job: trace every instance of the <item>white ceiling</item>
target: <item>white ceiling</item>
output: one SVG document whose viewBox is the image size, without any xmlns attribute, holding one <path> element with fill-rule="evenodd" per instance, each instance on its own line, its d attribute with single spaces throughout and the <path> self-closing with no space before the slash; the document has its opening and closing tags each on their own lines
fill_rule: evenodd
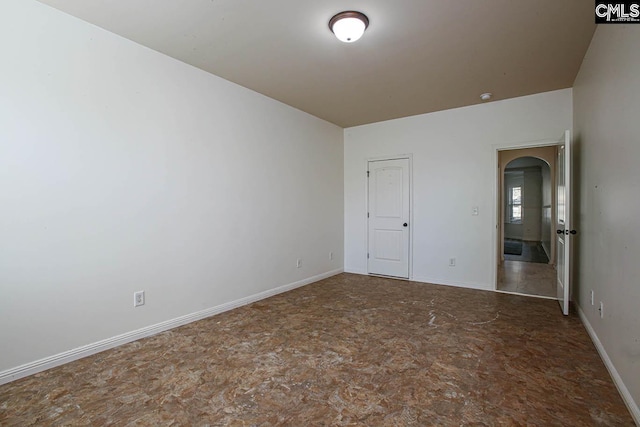
<svg viewBox="0 0 640 427">
<path fill-rule="evenodd" d="M 479 94 L 492 91 L 496 100 L 571 87 L 595 29 L 593 3 L 585 0 L 316 0 L 39 0 L 47 4 L 141 44 L 344 127 L 363 124 L 480 103 Z M 328 19 L 341 10 L 359 10 L 368 16 L 370 25 L 361 40 L 352 44 L 340 43 L 328 29 Z"/>
</svg>

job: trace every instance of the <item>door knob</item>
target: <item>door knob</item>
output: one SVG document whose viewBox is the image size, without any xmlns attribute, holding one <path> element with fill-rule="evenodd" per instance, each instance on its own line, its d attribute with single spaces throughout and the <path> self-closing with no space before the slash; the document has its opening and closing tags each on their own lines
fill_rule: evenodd
<svg viewBox="0 0 640 427">
<path fill-rule="evenodd" d="M 555 233 L 559 234 L 559 235 L 564 233 L 564 231 L 559 229 L 555 231 L 557 232 Z"/>
<path fill-rule="evenodd" d="M 406 223 L 407 222 L 403 223 L 403 227 L 407 227 L 409 225 Z"/>
<path fill-rule="evenodd" d="M 574 229 L 570 231 L 570 234 L 574 235 L 577 234 L 577 231 Z"/>
</svg>

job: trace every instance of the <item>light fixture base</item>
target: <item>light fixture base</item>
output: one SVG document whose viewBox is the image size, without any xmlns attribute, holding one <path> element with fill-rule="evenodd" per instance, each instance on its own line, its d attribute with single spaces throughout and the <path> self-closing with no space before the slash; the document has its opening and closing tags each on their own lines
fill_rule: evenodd
<svg viewBox="0 0 640 427">
<path fill-rule="evenodd" d="M 480 99 L 483 101 L 489 101 L 492 97 L 492 93 L 484 93 L 480 95 Z"/>
</svg>

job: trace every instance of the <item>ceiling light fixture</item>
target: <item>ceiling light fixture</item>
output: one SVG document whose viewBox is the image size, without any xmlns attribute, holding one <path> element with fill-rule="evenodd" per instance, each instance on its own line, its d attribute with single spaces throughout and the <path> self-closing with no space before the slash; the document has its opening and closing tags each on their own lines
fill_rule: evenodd
<svg viewBox="0 0 640 427">
<path fill-rule="evenodd" d="M 490 93 L 484 93 L 480 95 L 481 100 L 484 101 L 488 101 L 492 98 L 492 94 Z"/>
<path fill-rule="evenodd" d="M 369 24 L 369 20 L 363 13 L 355 11 L 345 11 L 337 14 L 330 19 L 329 23 L 329 27 L 331 30 L 340 41 L 347 43 L 351 43 L 360 39 Z"/>
</svg>

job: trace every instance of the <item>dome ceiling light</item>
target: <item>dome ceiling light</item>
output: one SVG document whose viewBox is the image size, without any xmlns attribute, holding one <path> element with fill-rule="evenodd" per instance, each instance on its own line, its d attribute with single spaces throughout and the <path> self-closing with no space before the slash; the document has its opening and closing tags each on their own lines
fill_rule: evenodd
<svg viewBox="0 0 640 427">
<path fill-rule="evenodd" d="M 329 23 L 329 27 L 331 30 L 340 41 L 347 43 L 351 43 L 360 39 L 369 24 L 369 20 L 363 13 L 355 11 L 345 11 L 337 14 L 330 19 Z"/>
</svg>

